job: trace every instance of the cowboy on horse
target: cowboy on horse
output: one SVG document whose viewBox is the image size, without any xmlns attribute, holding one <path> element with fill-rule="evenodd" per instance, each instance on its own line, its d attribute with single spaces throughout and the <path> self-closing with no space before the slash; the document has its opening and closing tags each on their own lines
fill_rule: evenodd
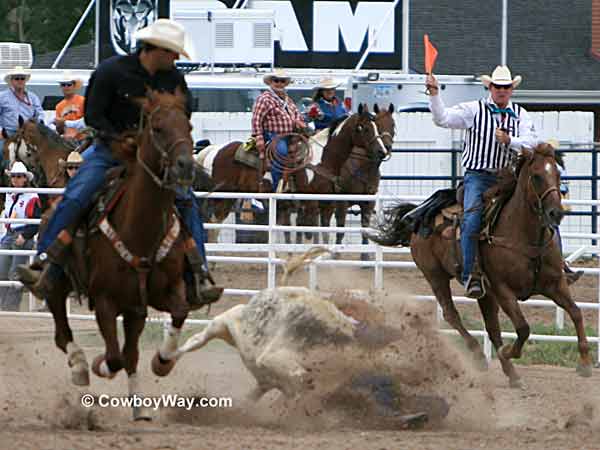
<svg viewBox="0 0 600 450">
<path fill-rule="evenodd" d="M 339 120 L 348 116 L 348 112 L 343 103 L 336 96 L 336 90 L 340 84 L 331 78 L 327 77 L 320 80 L 319 84 L 315 88 L 315 93 L 312 99 L 314 103 L 308 107 L 306 114 L 307 121 L 313 121 L 316 131 L 328 128 L 333 122 Z"/>
<path fill-rule="evenodd" d="M 299 111 L 292 98 L 287 95 L 286 88 L 291 83 L 291 78 L 283 69 L 278 69 L 273 72 L 264 76 L 263 80 L 270 88 L 258 96 L 254 105 L 252 117 L 252 132 L 261 160 L 265 161 L 265 154 L 268 145 L 275 145 L 276 157 L 271 162 L 271 172 L 264 174 L 261 189 L 265 191 L 276 191 L 283 174 L 283 166 L 277 159 L 285 159 L 288 155 L 289 135 L 297 129 L 305 129 L 306 125 Z"/>
<path fill-rule="evenodd" d="M 174 66 L 174 62 L 181 55 L 189 57 L 184 48 L 184 31 L 182 26 L 168 19 L 159 19 L 149 26 L 137 32 L 137 39 L 142 46 L 135 54 L 113 57 L 101 63 L 91 77 L 86 93 L 85 122 L 99 132 L 94 145 L 84 152 L 84 162 L 66 187 L 63 197 L 38 243 L 38 252 L 31 266 L 19 266 L 19 278 L 39 298 L 48 297 L 54 286 L 65 274 L 63 268 L 68 257 L 72 237 L 68 229 L 83 218 L 91 205 L 93 197 L 105 184 L 107 171 L 121 164 L 113 155 L 113 151 L 136 147 L 136 138 L 123 134 L 139 127 L 141 110 L 131 99 L 145 97 L 147 88 L 174 93 L 177 89 L 188 96 L 188 117 L 190 113 L 188 88 L 184 77 Z M 187 247 L 186 254 L 190 269 L 185 274 L 187 300 L 191 305 L 199 306 L 216 301 L 222 293 L 222 288 L 208 285 L 209 276 L 204 246 L 204 230 L 197 202 L 191 189 L 186 191 L 178 189 L 175 203 L 184 223 L 193 237 L 194 244 Z"/>
<path fill-rule="evenodd" d="M 427 76 L 426 85 L 430 97 L 429 103 L 434 123 L 440 127 L 467 130 L 462 158 L 462 164 L 465 169 L 464 182 L 464 214 L 461 244 L 463 264 L 462 282 L 466 290 L 466 297 L 479 298 L 484 295 L 481 276 L 476 264 L 480 229 L 483 211 L 482 195 L 488 189 L 497 183 L 497 171 L 509 165 L 513 154 L 517 154 L 528 148 L 534 148 L 537 142 L 534 126 L 527 110 L 511 101 L 513 90 L 522 82 L 522 77 L 518 76 L 513 79 L 508 66 L 497 66 L 491 76 L 483 75 L 481 80 L 490 91 L 490 96 L 486 99 L 462 103 L 449 108 L 445 106 L 439 94 L 439 85 L 437 79 L 431 74 Z"/>
</svg>

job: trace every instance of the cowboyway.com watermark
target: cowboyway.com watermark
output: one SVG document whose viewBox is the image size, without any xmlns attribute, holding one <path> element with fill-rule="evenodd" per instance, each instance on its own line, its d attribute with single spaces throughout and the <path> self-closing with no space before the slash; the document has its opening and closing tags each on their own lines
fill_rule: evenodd
<svg viewBox="0 0 600 450">
<path fill-rule="evenodd" d="M 138 395 L 134 395 L 126 397 L 114 397 L 104 394 L 97 396 L 90 394 L 84 394 L 81 398 L 82 407 L 89 408 L 96 406 L 104 407 L 124 408 L 138 407 L 151 408 L 156 411 L 160 408 L 182 408 L 188 410 L 196 408 L 229 408 L 233 407 L 233 402 L 231 397 L 188 397 L 177 394 L 165 394 L 155 397 L 143 397 Z"/>
</svg>

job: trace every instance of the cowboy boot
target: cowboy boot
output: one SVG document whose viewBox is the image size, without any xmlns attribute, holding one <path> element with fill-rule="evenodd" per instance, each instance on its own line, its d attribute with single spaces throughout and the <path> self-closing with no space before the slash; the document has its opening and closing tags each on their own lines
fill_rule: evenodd
<svg viewBox="0 0 600 450">
<path fill-rule="evenodd" d="M 55 241 L 48 247 L 47 251 L 36 256 L 33 262 L 29 265 L 20 265 L 16 267 L 17 279 L 35 296 L 40 299 L 47 298 L 53 290 L 54 286 L 64 275 L 63 267 L 70 252 L 71 237 L 68 232 L 63 231 Z"/>
<path fill-rule="evenodd" d="M 482 280 L 482 276 L 481 269 L 479 263 L 479 236 L 475 239 L 475 249 L 473 267 L 465 285 L 466 293 L 465 291 L 465 296 L 470 298 L 479 299 L 485 296 L 485 288 Z"/>
<path fill-rule="evenodd" d="M 573 271 L 566 262 L 567 261 L 563 261 L 563 270 L 569 286 L 573 284 L 579 280 L 579 278 L 585 273 L 582 271 Z"/>
<path fill-rule="evenodd" d="M 186 257 L 191 269 L 192 275 L 191 280 L 186 281 L 186 300 L 194 310 L 215 302 L 219 300 L 222 295 L 224 288 L 216 285 L 209 273 L 205 268 L 203 259 L 197 247 L 194 244 L 186 249 Z"/>
</svg>

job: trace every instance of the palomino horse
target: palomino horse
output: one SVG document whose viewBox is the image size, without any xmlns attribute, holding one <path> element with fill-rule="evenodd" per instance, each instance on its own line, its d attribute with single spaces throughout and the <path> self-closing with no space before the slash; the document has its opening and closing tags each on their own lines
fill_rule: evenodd
<svg viewBox="0 0 600 450">
<path fill-rule="evenodd" d="M 354 148 L 341 169 L 340 178 L 340 193 L 358 195 L 364 194 L 373 195 L 377 193 L 380 180 L 380 165 L 385 159 L 378 153 L 373 155 L 363 148 Z M 387 110 L 380 110 L 379 105 L 374 104 L 375 122 L 390 157 L 395 133 L 395 124 L 393 114 L 395 109 L 393 104 L 389 105 Z M 335 213 L 337 227 L 344 227 L 349 206 L 356 204 L 360 207 L 361 219 L 361 225 L 364 229 L 370 226 L 370 221 L 374 206 L 374 202 L 365 201 L 349 202 L 337 202 Z M 342 244 L 344 233 L 336 233 L 336 244 Z M 368 244 L 368 238 L 363 235 L 361 243 Z M 363 254 L 361 258 L 365 259 L 369 254 Z"/>
<path fill-rule="evenodd" d="M 392 145 L 395 128 L 393 116 L 393 105 L 386 111 L 380 111 L 375 115 L 370 114 L 366 106 L 360 105 L 357 114 L 341 124 L 332 124 L 332 137 L 325 147 L 321 170 L 315 170 L 315 176 L 309 186 L 309 192 L 317 194 L 351 193 L 352 183 L 343 176 L 348 170 L 352 171 L 352 160 L 360 160 L 364 159 L 376 162 L 377 166 L 388 155 Z M 329 226 L 332 214 L 339 202 L 325 201 L 310 201 L 305 203 L 305 211 L 307 216 L 320 217 L 321 226 Z M 328 242 L 328 233 L 324 233 L 324 242 Z M 344 218 L 343 222 L 345 225 L 345 213 L 347 206 L 344 202 Z M 339 138 L 334 141 L 337 132 Z"/>
<path fill-rule="evenodd" d="M 297 192 L 306 193 L 313 193 L 330 192 L 343 164 L 350 154 L 353 147 L 359 147 L 368 148 L 371 153 L 385 153 L 385 147 L 382 141 L 372 116 L 366 109 L 360 106 L 358 112 L 334 127 L 324 148 L 319 145 L 313 146 L 313 162 L 307 167 L 306 174 L 309 184 L 305 186 L 297 184 Z M 233 142 L 221 148 L 206 148 L 200 152 L 199 158 L 210 172 L 214 181 L 218 187 L 217 191 L 232 192 L 260 192 L 259 185 L 260 177 L 257 169 L 236 161 L 235 154 L 242 142 Z M 224 220 L 231 210 L 234 200 L 215 200 L 215 219 L 220 222 Z M 303 211 L 312 211 L 312 216 L 302 218 L 305 225 L 317 224 L 318 211 L 317 202 L 302 202 L 315 204 L 313 208 L 308 210 L 304 206 Z M 281 214 L 280 218 L 289 219 L 289 215 Z"/>
<path fill-rule="evenodd" d="M 137 366 L 139 354 L 138 341 L 145 324 L 148 306 L 170 313 L 172 322 L 168 333 L 151 363 L 155 374 L 165 376 L 175 364 L 173 357 L 181 330 L 190 309 L 186 300 L 183 276 L 184 266 L 184 249 L 187 244 L 181 232 L 179 220 L 174 213 L 175 190 L 189 187 L 193 180 L 194 167 L 191 127 L 185 108 L 185 97 L 180 91 L 175 94 L 149 92 L 148 98 L 141 100 L 145 125 L 137 137 L 137 146 L 128 150 L 136 155 L 128 163 L 127 175 L 118 201 L 97 227 L 103 232 L 91 232 L 87 237 L 88 267 L 87 292 L 91 305 L 95 305 L 96 318 L 106 346 L 105 353 L 94 358 L 92 369 L 97 376 L 111 379 L 124 367 L 128 375 L 130 395 L 140 395 L 140 387 Z M 47 301 L 55 322 L 55 341 L 57 346 L 67 354 L 73 382 L 79 385 L 89 385 L 88 364 L 82 349 L 75 344 L 66 314 L 66 296 L 72 288 L 66 276 Z M 117 334 L 117 318 L 122 316 L 126 340 L 121 351 Z M 134 406 L 133 415 L 135 419 L 148 418 L 143 410 Z M 121 141 L 117 140 L 113 145 L 115 152 Z"/>
<path fill-rule="evenodd" d="M 572 298 L 563 269 L 563 262 L 559 247 L 554 237 L 554 227 L 558 226 L 564 214 L 559 191 L 559 178 L 554 151 L 550 145 L 542 144 L 519 159 L 514 174 L 508 169 L 501 179 L 509 178 L 514 191 L 504 207 L 492 231 L 480 243 L 480 261 L 489 282 L 486 295 L 478 301 L 489 337 L 496 350 L 504 372 L 508 376 L 511 386 L 520 386 L 520 378 L 511 362 L 511 358 L 519 358 L 530 333 L 530 328 L 520 309 L 517 299 L 525 300 L 538 293 L 551 299 L 568 313 L 576 328 L 580 358 L 576 371 L 583 376 L 591 376 L 592 365 L 581 312 Z M 450 280 L 461 273 L 456 258 L 456 240 L 437 230 L 427 238 L 415 232 L 403 217 L 415 205 L 401 204 L 388 212 L 386 223 L 381 225 L 379 234 L 370 238 L 383 245 L 410 245 L 413 259 L 428 281 L 442 309 L 445 320 L 458 331 L 478 361 L 485 365 L 485 358 L 478 342 L 466 330 L 452 300 Z M 499 306 L 507 314 L 515 329 L 518 339 L 512 344 L 503 345 L 498 316 Z"/>
</svg>

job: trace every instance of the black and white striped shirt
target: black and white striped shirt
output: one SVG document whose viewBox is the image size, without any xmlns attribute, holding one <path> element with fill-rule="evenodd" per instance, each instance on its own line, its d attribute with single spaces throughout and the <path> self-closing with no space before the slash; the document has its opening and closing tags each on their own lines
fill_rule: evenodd
<svg viewBox="0 0 600 450">
<path fill-rule="evenodd" d="M 509 102 L 506 109 L 511 109 L 516 114 L 516 119 L 508 114 L 493 113 L 491 107 L 494 103 L 490 98 L 477 101 L 462 103 L 450 108 L 445 107 L 439 95 L 430 97 L 430 108 L 432 112 L 434 123 L 445 128 L 460 129 L 467 129 L 462 156 L 462 164 L 464 168 L 474 170 L 496 170 L 508 166 L 510 150 L 518 151 L 525 147 L 534 147 L 537 143 L 534 126 L 527 111 L 519 105 Z M 495 140 L 495 131 L 497 127 L 505 128 L 511 136 L 510 149 Z"/>
</svg>

